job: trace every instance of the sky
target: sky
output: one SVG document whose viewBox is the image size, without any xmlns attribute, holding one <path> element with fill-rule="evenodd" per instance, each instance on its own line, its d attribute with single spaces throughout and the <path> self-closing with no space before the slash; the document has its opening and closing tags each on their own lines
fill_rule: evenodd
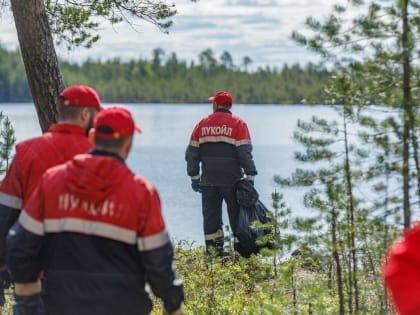
<svg viewBox="0 0 420 315">
<path fill-rule="evenodd" d="M 169 0 L 165 3 L 174 3 L 178 12 L 172 19 L 174 24 L 169 30 L 169 34 L 164 34 L 155 26 L 142 21 L 135 31 L 125 23 L 112 27 L 105 21 L 101 24 L 100 39 L 92 48 L 76 48 L 70 51 L 63 47 L 56 47 L 58 57 L 75 62 L 80 62 L 89 58 L 96 60 L 106 60 L 118 57 L 122 60 L 135 59 L 151 59 L 153 49 L 162 48 L 165 53 L 164 57 L 169 57 L 172 52 L 176 53 L 178 60 L 190 62 L 197 62 L 199 53 L 209 48 L 213 51 L 215 59 L 219 59 L 224 51 L 229 52 L 233 59 L 235 65 L 240 65 L 245 56 L 250 57 L 252 61 L 251 68 L 263 67 L 267 66 L 280 68 L 285 64 L 305 64 L 309 62 L 319 62 L 318 56 L 293 42 L 290 38 L 293 30 L 305 31 L 304 24 L 306 18 L 312 16 L 321 19 L 331 12 L 332 5 L 338 2 L 344 2 L 339 0 L 201 0 L 195 3 L 188 0 Z M 0 14 L 0 45 L 5 48 L 15 50 L 18 46 L 12 15 L 8 7 Z"/>
</svg>

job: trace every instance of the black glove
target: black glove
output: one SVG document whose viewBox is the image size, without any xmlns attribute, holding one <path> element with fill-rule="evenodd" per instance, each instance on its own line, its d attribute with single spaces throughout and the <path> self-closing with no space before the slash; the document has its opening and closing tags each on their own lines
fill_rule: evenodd
<svg viewBox="0 0 420 315">
<path fill-rule="evenodd" d="M 200 184 L 200 179 L 192 179 L 191 182 L 191 186 L 194 191 L 197 192 L 201 193 L 202 192 L 201 188 L 199 184 Z"/>
<path fill-rule="evenodd" d="M 10 275 L 7 269 L 3 269 L 5 270 L 0 271 L 0 306 L 4 306 L 5 302 L 4 290 L 8 289 L 9 288 L 11 284 L 11 280 Z"/>
<path fill-rule="evenodd" d="M 15 303 L 13 307 L 13 315 L 45 315 L 45 311 L 43 303 L 41 296 L 41 292 L 36 294 L 27 296 L 19 295 L 15 295 Z"/>
</svg>

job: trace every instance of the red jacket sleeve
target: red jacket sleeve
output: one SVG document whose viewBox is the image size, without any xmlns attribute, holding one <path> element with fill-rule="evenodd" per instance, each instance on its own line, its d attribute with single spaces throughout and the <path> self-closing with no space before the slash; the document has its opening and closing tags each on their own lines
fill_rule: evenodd
<svg viewBox="0 0 420 315">
<path fill-rule="evenodd" d="M 138 237 L 138 248 L 141 253 L 142 267 L 145 271 L 146 278 L 150 285 L 155 295 L 162 299 L 166 310 L 172 312 L 178 309 L 184 299 L 184 295 L 182 282 L 177 277 L 172 267 L 173 257 L 173 249 L 165 225 L 162 215 L 159 195 L 153 185 L 145 181 L 146 189 L 143 205 L 143 212 L 147 214 L 139 220 L 143 221 L 139 224 Z"/>
<path fill-rule="evenodd" d="M 418 223 L 414 228 L 406 231 L 401 242 L 397 242 L 391 246 L 383 268 L 384 279 L 395 306 L 401 315 L 411 315 L 420 314 L 420 226 Z"/>
<path fill-rule="evenodd" d="M 21 210 L 23 201 L 24 194 L 23 191 L 24 189 L 22 181 L 21 182 L 19 171 L 22 167 L 19 167 L 19 160 L 18 162 L 19 156 L 17 152 L 1 184 L 0 189 L 0 204 L 14 209 Z"/>
</svg>

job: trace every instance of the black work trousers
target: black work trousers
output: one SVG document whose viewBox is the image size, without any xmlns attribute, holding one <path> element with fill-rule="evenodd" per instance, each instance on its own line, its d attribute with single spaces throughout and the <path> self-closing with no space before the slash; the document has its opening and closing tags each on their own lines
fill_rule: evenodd
<svg viewBox="0 0 420 315">
<path fill-rule="evenodd" d="M 223 200 L 226 204 L 230 227 L 234 236 L 236 235 L 237 219 L 239 208 L 236 199 L 235 191 L 233 186 L 202 186 L 202 209 L 204 230 L 206 245 L 206 247 L 213 246 L 219 247 L 223 245 L 223 230 L 222 207 Z"/>
</svg>

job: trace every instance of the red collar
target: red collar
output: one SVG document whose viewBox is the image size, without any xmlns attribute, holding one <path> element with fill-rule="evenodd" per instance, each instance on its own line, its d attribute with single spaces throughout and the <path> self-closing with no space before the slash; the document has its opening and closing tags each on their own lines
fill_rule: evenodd
<svg viewBox="0 0 420 315">
<path fill-rule="evenodd" d="M 58 124 L 53 124 L 49 129 L 48 131 L 50 132 L 57 133 L 64 133 L 81 134 L 86 135 L 86 131 L 81 127 L 77 125 L 73 124 L 65 123 L 56 123 Z"/>
</svg>

